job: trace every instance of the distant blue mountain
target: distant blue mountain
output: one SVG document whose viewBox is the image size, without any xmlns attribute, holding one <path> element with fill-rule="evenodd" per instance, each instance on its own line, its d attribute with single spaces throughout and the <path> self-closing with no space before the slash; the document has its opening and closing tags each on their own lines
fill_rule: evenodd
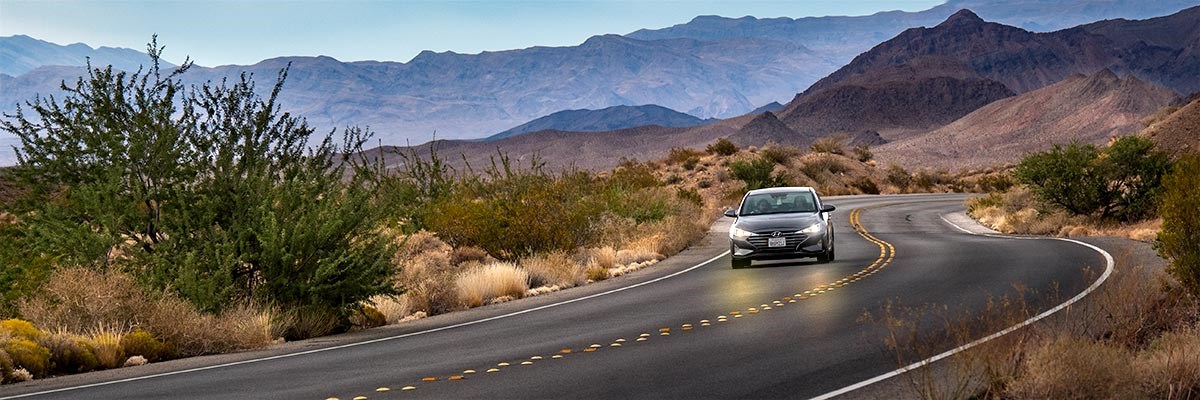
<svg viewBox="0 0 1200 400">
<path fill-rule="evenodd" d="M 67 45 L 60 45 L 23 35 L 0 37 L 0 74 L 15 76 L 21 75 L 43 66 L 85 66 L 89 58 L 93 66 L 111 65 L 118 69 L 132 71 L 149 62 L 149 58 L 145 52 L 126 48 L 99 47 L 93 48 L 85 44 L 79 43 Z"/>
<path fill-rule="evenodd" d="M 766 112 L 776 112 L 786 107 L 778 102 L 771 102 L 755 109 L 748 113 L 754 115 L 762 114 Z"/>
<path fill-rule="evenodd" d="M 594 110 L 581 109 L 561 111 L 536 119 L 500 133 L 490 136 L 485 140 L 496 140 L 532 132 L 551 130 L 570 132 L 592 132 L 609 131 L 651 125 L 667 127 L 690 127 L 704 124 L 708 121 L 664 107 L 652 105 L 630 106 L 623 105 Z"/>
</svg>

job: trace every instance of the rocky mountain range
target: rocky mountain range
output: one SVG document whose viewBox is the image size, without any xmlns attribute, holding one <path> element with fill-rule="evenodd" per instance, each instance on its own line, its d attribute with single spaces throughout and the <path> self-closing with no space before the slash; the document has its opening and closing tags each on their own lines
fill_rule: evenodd
<svg viewBox="0 0 1200 400">
<path fill-rule="evenodd" d="M 710 122 L 687 114 L 656 105 L 626 106 L 622 105 L 595 110 L 566 110 L 553 113 L 491 136 L 486 139 L 490 141 L 543 130 L 554 130 L 572 132 L 595 132 L 617 130 L 641 126 L 656 125 L 666 127 L 688 127 L 700 125 Z"/>
<path fill-rule="evenodd" d="M 987 105 L 941 128 L 880 146 L 875 151 L 878 157 L 910 166 L 933 166 L 951 168 L 976 167 L 1015 162 L 1028 152 L 1044 150 L 1055 144 L 1078 142 L 1102 145 L 1115 136 L 1137 133 L 1144 118 L 1177 101 L 1179 97 L 1171 90 L 1145 82 L 1133 76 L 1120 77 L 1106 69 L 1089 76 L 1075 75 L 1055 84 L 1017 96 L 1003 99 Z"/>
<path fill-rule="evenodd" d="M 1180 154 L 1184 152 L 1194 152 L 1200 149 L 1200 96 L 1193 96 L 1192 100 L 1175 107 L 1168 108 L 1161 118 L 1157 118 L 1148 126 L 1140 134 L 1157 142 L 1161 148 L 1174 154 Z"/>
<path fill-rule="evenodd" d="M 101 47 L 93 48 L 81 42 L 63 46 L 40 40 L 24 35 L 15 35 L 0 38 L 0 74 L 18 76 L 44 66 L 83 66 L 89 61 L 96 66 L 112 65 L 119 69 L 133 71 L 150 60 L 145 52 L 126 48 Z"/>
<path fill-rule="evenodd" d="M 185 79 L 195 82 L 215 80 L 248 71 L 261 80 L 272 80 L 281 67 L 292 66 L 281 101 L 287 110 L 306 116 L 313 125 L 325 129 L 353 124 L 371 126 L 385 143 L 424 142 L 435 135 L 440 138 L 481 138 L 557 111 L 573 109 L 598 109 L 619 105 L 656 104 L 703 118 L 736 116 L 751 111 L 757 106 L 790 98 L 859 54 L 909 28 L 935 25 L 960 8 L 970 6 L 989 18 L 1034 30 L 1053 30 L 1081 22 L 1113 17 L 1139 18 L 1170 13 L 1189 5 L 1200 4 L 1199 0 L 1109 0 L 1102 3 L 1080 0 L 955 0 L 921 12 L 885 12 L 859 17 L 773 18 L 699 17 L 688 23 L 658 30 L 641 30 L 625 35 L 598 35 L 577 46 L 532 48 L 472 54 L 423 52 L 408 62 L 344 62 L 325 57 L 284 57 L 266 60 L 254 65 L 193 69 Z M 0 64 L 13 64 L 0 75 L 0 111 L 12 111 L 13 105 L 39 94 L 54 93 L 59 82 L 79 75 L 81 70 L 51 66 L 68 62 L 38 55 L 30 49 L 19 56 L 0 58 Z M 132 68 L 126 61 L 113 61 L 120 68 Z M 44 67 L 21 73 L 38 62 Z M 168 58 L 183 58 L 183 54 L 167 54 Z M 32 60 L 16 65 L 15 60 Z"/>
</svg>

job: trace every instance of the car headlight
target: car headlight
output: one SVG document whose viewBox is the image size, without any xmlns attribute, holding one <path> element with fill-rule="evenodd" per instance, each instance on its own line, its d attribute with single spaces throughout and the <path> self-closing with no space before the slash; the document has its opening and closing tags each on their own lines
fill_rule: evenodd
<svg viewBox="0 0 1200 400">
<path fill-rule="evenodd" d="M 731 238 L 746 239 L 754 233 L 735 227 L 731 226 L 729 233 Z"/>
<path fill-rule="evenodd" d="M 821 223 L 817 223 L 797 232 L 802 233 L 811 234 L 820 232 L 822 229 Z"/>
</svg>

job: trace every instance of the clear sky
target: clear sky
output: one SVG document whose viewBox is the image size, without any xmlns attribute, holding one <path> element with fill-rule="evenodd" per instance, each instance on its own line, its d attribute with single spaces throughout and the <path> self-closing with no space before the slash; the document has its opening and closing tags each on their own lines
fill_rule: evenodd
<svg viewBox="0 0 1200 400">
<path fill-rule="evenodd" d="M 288 55 L 326 55 L 345 61 L 370 60 L 407 61 L 424 49 L 465 53 L 542 46 L 578 45 L 591 35 L 611 33 L 622 34 L 641 28 L 658 28 L 686 22 L 698 15 L 789 17 L 837 15 L 863 15 L 886 10 L 918 11 L 940 4 L 943 0 L 655 0 L 575 0 L 329 1 L 308 0 L 204 1 L 162 0 L 154 1 L 0 0 L 0 37 L 21 34 L 61 44 L 82 42 L 94 47 L 103 46 L 144 49 L 151 35 L 157 32 L 160 44 L 168 46 L 164 58 L 177 63 L 189 55 L 198 65 L 251 64 L 266 58 Z"/>
</svg>

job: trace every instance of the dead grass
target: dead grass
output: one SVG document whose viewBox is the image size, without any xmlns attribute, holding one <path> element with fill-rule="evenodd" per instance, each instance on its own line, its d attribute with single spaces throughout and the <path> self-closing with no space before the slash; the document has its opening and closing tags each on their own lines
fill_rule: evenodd
<svg viewBox="0 0 1200 400">
<path fill-rule="evenodd" d="M 394 296 L 380 295 L 375 295 L 367 302 L 381 313 L 384 317 L 387 324 L 393 324 L 397 323 L 410 314 L 410 308 L 407 295 Z"/>
<path fill-rule="evenodd" d="M 509 296 L 513 298 L 519 298 L 524 295 L 529 288 L 529 273 L 512 263 L 504 262 L 494 262 L 481 267 L 471 269 L 461 274 L 456 278 L 455 285 L 459 298 L 466 307 L 477 307 L 502 296 Z"/>
<path fill-rule="evenodd" d="M 572 257 L 565 252 L 557 251 L 544 254 L 540 254 L 522 259 L 519 264 L 529 273 L 530 281 L 532 287 L 557 286 L 561 288 L 572 287 L 586 283 L 587 279 L 585 266 L 581 265 Z"/>
<path fill-rule="evenodd" d="M 968 214 L 984 225 L 1003 233 L 1016 234 L 1045 235 L 1061 237 L 1107 236 L 1122 237 L 1145 242 L 1153 241 L 1162 225 L 1161 218 L 1133 223 L 1102 221 L 1084 216 L 1070 216 L 1065 211 L 1048 210 L 1038 204 L 1034 196 L 1026 187 L 1017 185 L 1004 192 L 969 198 L 965 203 L 968 209 Z"/>
<path fill-rule="evenodd" d="M 262 347 L 272 342 L 279 327 L 273 325 L 273 310 L 249 305 L 234 307 L 219 315 L 201 312 L 189 303 L 170 292 L 152 293 L 142 289 L 131 276 L 116 270 L 100 271 L 82 267 L 71 267 L 56 270 L 39 293 L 20 302 L 18 307 L 22 316 L 39 326 L 56 331 L 87 335 L 98 327 L 125 333 L 139 327 L 149 332 L 169 346 L 176 356 L 186 356 L 218 353 Z M 116 366 L 125 361 L 122 357 Z"/>
<path fill-rule="evenodd" d="M 1026 399 L 1200 399 L 1200 331 L 1200 304 L 1161 272 L 1151 273 L 1140 268 L 1116 271 L 1105 285 L 1086 299 L 1056 316 L 961 353 L 940 363 L 941 368 L 924 367 L 907 374 L 915 391 L 925 398 L 950 399 L 985 398 Z M 896 356 L 899 364 L 904 365 L 970 342 L 981 336 L 1019 323 L 1036 313 L 1025 300 L 1003 299 L 990 303 L 980 315 L 955 314 L 942 305 L 898 310 L 888 306 L 882 318 L 868 320 L 883 324 L 889 333 L 883 340 Z M 1058 295 L 1051 293 L 1031 296 L 1019 290 L 1016 299 L 1049 298 L 1049 303 L 1057 304 Z M 1131 265 L 1129 255 L 1117 255 L 1118 265 Z"/>
</svg>

